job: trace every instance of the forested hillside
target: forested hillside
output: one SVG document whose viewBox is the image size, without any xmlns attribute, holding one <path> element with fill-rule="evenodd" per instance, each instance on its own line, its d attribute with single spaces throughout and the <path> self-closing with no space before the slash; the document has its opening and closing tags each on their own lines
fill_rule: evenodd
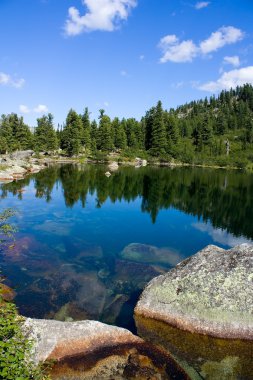
<svg viewBox="0 0 253 380">
<path fill-rule="evenodd" d="M 133 118 L 123 119 L 116 118 L 111 120 L 104 110 L 100 110 L 98 121 L 92 121 L 87 107 L 81 115 L 71 109 L 63 126 L 54 127 L 52 114 L 45 115 L 38 119 L 36 128 L 31 128 L 24 123 L 23 119 L 14 114 L 2 115 L 0 122 L 0 152 L 4 153 L 20 149 L 33 149 L 37 151 L 54 151 L 60 149 L 68 156 L 83 155 L 95 158 L 103 153 L 118 152 L 121 157 L 133 157 L 137 155 L 153 160 L 168 161 L 174 160 L 191 164 L 206 164 L 223 166 L 227 165 L 241 167 L 252 166 L 253 162 L 253 87 L 247 84 L 228 91 L 223 91 L 216 97 L 214 96 L 180 106 L 176 109 L 164 110 L 160 101 L 156 105 L 146 112 L 145 116 L 139 121 Z"/>
</svg>

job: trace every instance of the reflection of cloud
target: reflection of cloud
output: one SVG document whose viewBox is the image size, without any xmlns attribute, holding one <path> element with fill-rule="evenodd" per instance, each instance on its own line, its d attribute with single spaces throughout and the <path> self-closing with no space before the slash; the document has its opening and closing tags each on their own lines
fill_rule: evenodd
<svg viewBox="0 0 253 380">
<path fill-rule="evenodd" d="M 233 247 L 240 244 L 247 243 L 252 244 L 252 241 L 246 238 L 242 237 L 235 237 L 235 236 L 220 228 L 215 228 L 211 226 L 213 225 L 202 223 L 193 223 L 192 226 L 198 230 L 202 232 L 206 232 L 213 240 L 215 242 L 232 247 Z"/>
</svg>

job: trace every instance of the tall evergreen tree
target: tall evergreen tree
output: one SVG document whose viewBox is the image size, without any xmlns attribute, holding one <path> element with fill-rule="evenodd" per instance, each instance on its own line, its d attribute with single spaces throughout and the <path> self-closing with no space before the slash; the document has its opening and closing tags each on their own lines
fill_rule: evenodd
<svg viewBox="0 0 253 380">
<path fill-rule="evenodd" d="M 104 110 L 100 110 L 100 115 L 99 120 L 100 118 L 99 125 L 99 137 L 100 141 L 99 144 L 99 148 L 103 151 L 111 151 L 113 148 L 113 143 L 111 130 L 112 130 L 111 126 L 111 122 L 110 117 L 104 114 Z"/>
<path fill-rule="evenodd" d="M 50 112 L 47 116 L 45 115 L 40 118 L 37 119 L 37 126 L 35 130 L 35 149 L 41 151 L 53 151 L 57 149 L 58 147 L 58 142 L 55 129 L 54 130 L 53 121 L 53 116 Z"/>
<path fill-rule="evenodd" d="M 90 121 L 88 108 L 86 107 L 82 116 L 82 121 L 83 127 L 81 139 L 81 143 L 85 148 L 86 149 L 90 149 L 91 147 L 91 125 Z"/>
<path fill-rule="evenodd" d="M 152 154 L 158 155 L 166 152 L 167 144 L 166 136 L 166 132 L 164 120 L 164 114 L 161 101 L 159 101 L 156 106 L 153 121 L 151 136 L 151 148 Z"/>
<path fill-rule="evenodd" d="M 82 120 L 80 116 L 72 109 L 71 109 L 68 114 L 66 120 L 66 124 L 64 128 L 62 133 L 61 148 L 64 149 L 69 156 L 77 155 L 80 153 L 81 149 L 81 142 L 83 127 Z"/>
</svg>

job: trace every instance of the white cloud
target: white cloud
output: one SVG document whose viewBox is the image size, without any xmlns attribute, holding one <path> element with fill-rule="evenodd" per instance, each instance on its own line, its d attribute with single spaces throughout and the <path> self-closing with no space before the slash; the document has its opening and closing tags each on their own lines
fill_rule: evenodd
<svg viewBox="0 0 253 380">
<path fill-rule="evenodd" d="M 139 58 L 142 62 L 145 58 L 145 56 L 144 55 L 140 55 Z"/>
<path fill-rule="evenodd" d="M 191 62 L 198 52 L 198 48 L 197 47 L 193 42 L 192 40 L 185 40 L 187 41 L 178 42 L 178 38 L 174 35 L 167 35 L 160 40 L 159 46 L 162 50 L 163 51 L 163 55 L 160 60 L 161 63 L 164 63 L 168 61 L 175 62 Z"/>
<path fill-rule="evenodd" d="M 19 107 L 19 111 L 24 114 L 27 114 L 31 112 L 28 106 L 24 105 L 20 105 Z"/>
<path fill-rule="evenodd" d="M 203 54 L 207 54 L 216 51 L 221 48 L 228 44 L 232 44 L 237 42 L 241 40 L 244 36 L 244 34 L 240 29 L 230 26 L 226 27 L 223 27 L 212 33 L 210 37 L 200 43 L 200 49 Z"/>
<path fill-rule="evenodd" d="M 178 89 L 184 86 L 185 84 L 185 82 L 184 81 L 180 81 L 180 82 L 173 83 L 171 84 L 171 88 L 176 89 Z"/>
<path fill-rule="evenodd" d="M 226 72 L 223 73 L 220 78 L 216 81 L 211 81 L 204 84 L 198 87 L 201 90 L 214 93 L 215 92 L 221 91 L 223 89 L 227 89 L 234 88 L 237 86 L 241 86 L 247 83 L 252 84 L 253 86 L 253 66 L 250 66 L 239 69 L 236 69 Z"/>
<path fill-rule="evenodd" d="M 227 27 L 223 27 L 212 33 L 210 37 L 203 41 L 198 45 L 191 40 L 184 40 L 181 43 L 176 35 L 168 35 L 163 37 L 160 41 L 158 47 L 162 50 L 163 54 L 160 60 L 161 64 L 169 61 L 174 62 L 191 62 L 196 56 L 206 55 L 210 53 L 218 50 L 226 45 L 235 43 L 239 41 L 244 37 L 244 33 L 239 29 L 229 26 Z"/>
<path fill-rule="evenodd" d="M 211 225 L 210 224 L 198 223 L 194 223 L 192 226 L 198 230 L 202 232 L 206 232 L 212 238 L 214 242 L 218 243 L 232 247 L 245 243 L 252 244 L 252 241 L 247 239 L 243 237 L 236 237 L 232 234 L 220 228 L 215 228 Z"/>
<path fill-rule="evenodd" d="M 104 105 L 105 107 L 109 107 L 109 102 L 105 101 L 104 100 Z"/>
<path fill-rule="evenodd" d="M 97 30 L 107 31 L 111 31 L 115 30 L 118 26 L 120 21 L 123 21 L 127 19 L 132 8 L 137 7 L 137 0 L 83 0 L 83 5 L 87 7 L 87 12 L 82 16 L 80 15 L 79 10 L 74 7 L 70 7 L 68 11 L 68 18 L 65 24 L 65 33 L 70 36 L 81 34 L 83 32 L 87 32 Z"/>
<path fill-rule="evenodd" d="M 195 9 L 199 10 L 204 8 L 208 6 L 210 3 L 209 1 L 200 1 L 202 2 L 197 2 L 195 5 Z"/>
<path fill-rule="evenodd" d="M 123 76 L 127 76 L 127 72 L 125 70 L 121 70 L 120 75 Z"/>
<path fill-rule="evenodd" d="M 0 73 L 0 85 L 5 85 L 17 88 L 21 88 L 25 84 L 25 80 L 22 78 L 16 78 L 11 76 L 11 75 L 1 72 Z"/>
<path fill-rule="evenodd" d="M 236 67 L 240 66 L 240 60 L 238 56 L 225 56 L 223 62 L 223 63 L 227 64 L 231 64 L 232 66 Z"/>
<path fill-rule="evenodd" d="M 45 105 L 40 104 L 32 110 L 36 113 L 47 113 L 48 111 L 48 107 Z"/>
</svg>

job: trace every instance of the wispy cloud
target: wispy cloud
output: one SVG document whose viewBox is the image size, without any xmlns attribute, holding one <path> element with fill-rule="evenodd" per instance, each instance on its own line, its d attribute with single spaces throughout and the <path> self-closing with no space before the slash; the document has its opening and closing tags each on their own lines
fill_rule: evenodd
<svg viewBox="0 0 253 380">
<path fill-rule="evenodd" d="M 68 18 L 65 24 L 64 30 L 67 35 L 72 36 L 78 35 L 84 32 L 89 32 L 97 30 L 104 31 L 112 31 L 119 27 L 120 22 L 127 19 L 132 8 L 137 7 L 137 0 L 83 0 L 83 5 L 87 8 L 87 12 L 83 15 L 81 15 L 78 9 L 74 7 L 70 7 L 68 11 Z"/>
<path fill-rule="evenodd" d="M 208 1 L 199 1 L 201 2 L 197 2 L 195 5 L 195 9 L 199 10 L 204 8 L 209 7 L 207 6 L 211 3 Z"/>
<path fill-rule="evenodd" d="M 158 45 L 162 51 L 163 54 L 160 60 L 161 64 L 169 61 L 174 62 L 191 62 L 195 57 L 200 56 L 204 56 L 211 53 L 216 51 L 226 45 L 232 44 L 237 42 L 243 39 L 244 35 L 243 31 L 232 26 L 227 27 L 223 27 L 212 33 L 207 39 L 202 41 L 198 44 L 194 43 L 192 40 L 188 40 L 180 41 L 176 35 L 168 35 L 163 37 L 160 41 Z"/>
<path fill-rule="evenodd" d="M 32 109 L 26 105 L 22 104 L 19 106 L 19 109 L 20 113 L 24 114 L 35 113 L 39 114 L 46 113 L 49 111 L 47 106 L 42 104 L 40 104 Z"/>
<path fill-rule="evenodd" d="M 202 232 L 206 232 L 212 238 L 214 242 L 229 246 L 229 247 L 233 247 L 237 245 L 245 243 L 248 243 L 252 244 L 252 241 L 242 237 L 235 237 L 235 236 L 220 228 L 215 228 L 211 225 L 210 224 L 198 223 L 194 223 L 192 226 L 198 230 Z"/>
<path fill-rule="evenodd" d="M 239 67 L 240 65 L 240 60 L 239 56 L 225 56 L 223 60 L 223 63 L 226 64 L 230 64 L 235 67 Z"/>
<path fill-rule="evenodd" d="M 31 112 L 31 111 L 28 106 L 22 104 L 22 105 L 19 106 L 19 111 L 23 114 L 27 114 Z"/>
<path fill-rule="evenodd" d="M 47 106 L 42 104 L 40 104 L 32 110 L 36 113 L 47 113 L 49 111 Z"/>
<path fill-rule="evenodd" d="M 0 85 L 10 86 L 11 87 L 20 88 L 24 86 L 25 82 L 26 81 L 22 78 L 16 78 L 10 75 L 3 72 L 0 72 Z"/>
<path fill-rule="evenodd" d="M 244 35 L 244 33 L 239 29 L 232 26 L 227 26 L 229 27 L 223 27 L 219 29 L 215 32 L 213 32 L 209 38 L 200 43 L 200 49 L 203 54 L 208 54 L 212 52 L 216 51 L 226 45 L 235 43 L 243 39 Z"/>
<path fill-rule="evenodd" d="M 241 86 L 247 83 L 252 84 L 253 86 L 253 66 L 249 66 L 240 69 L 236 69 L 226 72 L 224 72 L 218 80 L 214 81 L 210 81 L 199 86 L 198 85 L 198 89 L 212 93 L 217 92 L 223 89 L 227 89 L 234 88 L 237 86 Z"/>
</svg>

